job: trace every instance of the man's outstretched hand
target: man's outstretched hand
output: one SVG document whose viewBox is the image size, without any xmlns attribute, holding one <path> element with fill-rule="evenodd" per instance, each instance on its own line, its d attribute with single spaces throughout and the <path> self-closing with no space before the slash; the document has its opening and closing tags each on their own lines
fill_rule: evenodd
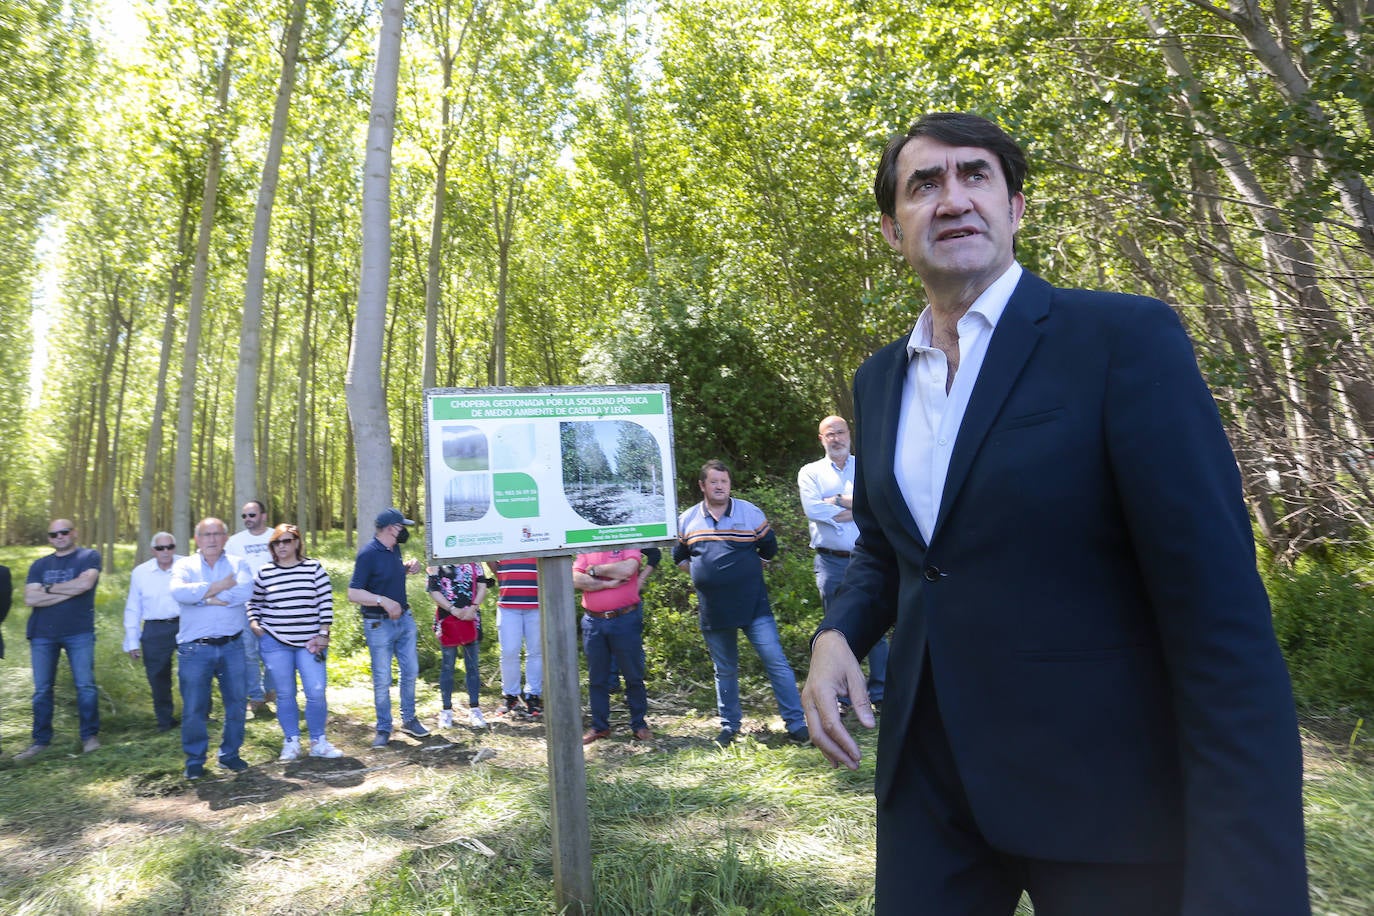
<svg viewBox="0 0 1374 916">
<path fill-rule="evenodd" d="M 853 697 L 853 706 L 861 724 L 868 729 L 875 726 L 874 714 L 868 699 L 866 679 L 846 640 L 838 630 L 822 632 L 814 642 L 809 672 L 802 694 L 802 703 L 812 741 L 833 765 L 857 769 L 861 756 L 860 749 L 843 723 L 839 711 L 838 697 L 843 696 Z"/>
</svg>

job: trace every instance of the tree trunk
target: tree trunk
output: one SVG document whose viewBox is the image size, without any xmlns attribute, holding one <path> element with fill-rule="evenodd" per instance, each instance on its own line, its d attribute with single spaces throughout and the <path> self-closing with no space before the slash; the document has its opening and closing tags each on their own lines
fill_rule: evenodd
<svg viewBox="0 0 1374 916">
<path fill-rule="evenodd" d="M 119 569 L 114 547 L 119 535 L 119 514 L 114 497 L 121 451 L 123 411 L 128 387 L 129 370 L 132 348 L 129 344 L 132 337 L 135 313 L 132 305 L 127 319 L 123 319 L 122 330 L 122 340 L 124 345 L 120 347 L 120 369 L 115 404 L 114 426 L 110 446 L 107 471 L 108 482 L 105 498 L 107 506 L 109 541 L 104 545 L 105 569 L 112 573 Z"/>
<path fill-rule="evenodd" d="M 509 259 L 518 194 L 521 167 L 517 165 L 513 169 L 507 183 L 504 208 L 500 199 L 493 196 L 492 207 L 494 232 L 496 236 L 498 255 L 498 274 L 497 303 L 493 338 L 494 386 L 505 386 L 507 382 L 507 341 L 509 274 Z"/>
<path fill-rule="evenodd" d="M 279 284 L 274 291 L 272 317 L 267 349 L 268 357 L 263 389 L 261 421 L 259 425 L 262 460 L 258 464 L 259 474 L 255 482 L 252 497 L 260 500 L 273 519 L 282 511 L 279 499 L 280 494 L 274 494 L 269 482 L 274 479 L 270 461 L 274 411 L 274 390 L 278 331 L 280 320 L 282 290 Z M 235 508 L 244 502 L 238 501 Z"/>
<path fill-rule="evenodd" d="M 188 181 L 184 186 L 177 238 L 177 257 L 172 266 L 168 282 L 164 322 L 159 357 L 159 364 L 150 426 L 144 452 L 144 461 L 138 492 L 139 531 L 135 555 L 135 565 L 151 557 L 150 545 L 154 532 L 153 509 L 153 493 L 162 446 L 164 418 L 167 404 L 167 381 L 172 352 L 176 336 L 176 306 L 181 294 L 181 281 L 189 239 L 191 205 L 194 198 L 194 185 Z"/>
<path fill-rule="evenodd" d="M 283 62 L 255 215 L 253 234 L 248 263 L 235 394 L 234 433 L 234 501 L 236 507 L 253 498 L 261 498 L 257 492 L 261 477 L 254 437 L 258 395 L 257 379 L 261 356 L 260 339 L 268 241 L 284 141 L 289 121 L 290 104 L 306 5 L 304 0 L 293 0 L 283 48 Z M 261 446 L 266 453 L 268 444 L 265 440 Z"/>
<path fill-rule="evenodd" d="M 392 450 L 386 395 L 381 379 L 381 360 L 386 322 L 391 250 L 390 173 L 404 9 L 404 0 L 384 0 L 364 169 L 361 269 L 356 317 L 345 384 L 346 396 L 356 457 L 357 532 L 360 544 L 372 535 L 372 519 L 392 502 Z"/>
<path fill-rule="evenodd" d="M 114 572 L 112 552 L 115 535 L 115 519 L 114 496 L 116 456 L 109 428 L 110 392 L 116 358 L 121 349 L 127 354 L 128 346 L 121 348 L 120 343 L 126 323 L 122 309 L 123 279 L 116 269 L 107 266 L 101 257 L 99 285 L 103 287 L 105 302 L 105 337 L 94 409 L 97 428 L 93 465 L 97 469 L 95 475 L 97 510 L 96 516 L 88 521 L 93 536 L 91 541 L 105 554 L 108 571 Z"/>
<path fill-rule="evenodd" d="M 447 173 L 451 147 L 450 137 L 452 69 L 453 58 L 446 42 L 440 56 L 442 76 L 442 96 L 440 118 L 440 148 L 437 156 L 429 250 L 427 259 L 425 287 L 425 329 L 422 370 L 422 387 L 426 389 L 436 387 L 436 343 L 441 282 L 441 270 L 444 210 L 446 201 Z"/>
<path fill-rule="evenodd" d="M 315 292 L 315 249 L 316 213 L 313 201 L 309 209 L 306 251 L 306 272 L 303 296 L 302 334 L 299 348 L 296 417 L 295 477 L 296 487 L 296 523 L 303 539 L 309 531 L 314 549 L 315 530 L 310 522 L 313 512 L 313 501 L 311 497 L 308 470 L 310 413 L 307 408 L 311 387 L 312 354 L 311 343 L 313 311 Z"/>
<path fill-rule="evenodd" d="M 209 250 L 214 220 L 221 167 L 222 145 L 216 127 L 212 125 L 207 140 L 207 155 L 190 299 L 188 304 L 187 329 L 179 390 L 177 435 L 173 474 L 173 510 L 172 531 L 177 544 L 185 549 L 190 546 L 192 529 L 191 508 L 192 482 L 191 478 L 192 432 L 195 403 L 196 372 L 209 264 Z M 220 71 L 216 98 L 218 114 L 222 116 L 227 108 L 231 77 L 230 64 L 236 40 L 231 36 L 226 46 Z"/>
</svg>

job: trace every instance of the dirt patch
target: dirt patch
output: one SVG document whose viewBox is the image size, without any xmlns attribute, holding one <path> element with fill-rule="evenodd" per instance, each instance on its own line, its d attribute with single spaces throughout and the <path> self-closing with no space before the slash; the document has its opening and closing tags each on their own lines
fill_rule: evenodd
<svg viewBox="0 0 1374 916">
<path fill-rule="evenodd" d="M 1371 736 L 1360 721 L 1327 716 L 1303 716 L 1301 721 L 1304 767 L 1306 774 L 1321 773 L 1353 763 L 1359 765 L 1374 765 L 1374 747 L 1370 740 Z"/>
<path fill-rule="evenodd" d="M 242 773 L 231 773 L 208 762 L 204 778 L 188 782 L 179 770 L 159 769 L 132 778 L 127 826 L 145 819 L 152 828 L 183 820 L 211 826 L 233 816 L 238 809 L 271 807 L 292 800 L 322 799 L 350 792 L 407 787 L 416 781 L 416 770 L 460 770 L 479 765 L 513 769 L 543 768 L 547 764 L 546 727 L 540 720 L 489 717 L 488 728 L 460 726 L 419 739 L 397 732 L 385 749 L 369 749 L 373 734 L 372 724 L 347 715 L 330 714 L 330 734 L 338 747 L 354 751 L 336 759 L 303 758 L 284 763 L 273 760 L 256 763 Z M 669 710 L 658 705 L 648 717 L 655 737 L 649 742 L 632 741 L 627 722 L 613 720 L 613 735 L 585 749 L 587 760 L 613 764 L 647 754 L 664 754 L 711 747 L 718 722 L 684 710 Z M 741 734 L 767 746 L 784 747 L 787 736 L 761 720 L 746 720 Z M 624 719 L 624 709 L 615 712 Z"/>
</svg>

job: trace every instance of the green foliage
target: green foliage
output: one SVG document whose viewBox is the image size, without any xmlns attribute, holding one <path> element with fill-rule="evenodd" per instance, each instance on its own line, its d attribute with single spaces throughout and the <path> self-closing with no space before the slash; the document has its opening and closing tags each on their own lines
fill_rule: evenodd
<svg viewBox="0 0 1374 916">
<path fill-rule="evenodd" d="M 1302 707 L 1323 712 L 1346 709 L 1364 717 L 1374 711 L 1374 593 L 1368 550 L 1339 552 L 1331 551 L 1321 558 L 1301 557 L 1291 568 L 1271 563 L 1262 568 L 1273 606 L 1275 631 L 1290 668 L 1297 700 Z"/>
<path fill-rule="evenodd" d="M 695 498 L 698 469 L 708 458 L 719 457 L 732 467 L 739 481 L 800 458 L 812 437 L 813 411 L 796 388 L 789 383 L 772 356 L 762 349 L 748 329 L 722 309 L 720 314 L 671 317 L 626 333 L 613 358 L 612 376 L 626 383 L 670 381 L 671 386 L 675 448 L 683 506 Z"/>
</svg>

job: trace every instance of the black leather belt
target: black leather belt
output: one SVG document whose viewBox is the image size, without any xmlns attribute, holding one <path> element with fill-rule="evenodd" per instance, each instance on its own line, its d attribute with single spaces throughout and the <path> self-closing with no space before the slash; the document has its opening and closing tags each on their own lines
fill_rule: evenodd
<svg viewBox="0 0 1374 916">
<path fill-rule="evenodd" d="M 822 547 L 815 547 L 815 552 L 844 559 L 847 559 L 851 557 L 851 551 L 843 551 Z"/>
<path fill-rule="evenodd" d="M 601 611 L 583 610 L 587 615 L 597 619 L 613 619 L 632 612 L 640 608 L 642 602 L 637 602 L 631 605 L 605 611 Z"/>
<path fill-rule="evenodd" d="M 226 636 L 204 637 L 190 641 L 197 644 L 215 646 L 220 646 L 225 645 L 239 638 L 242 630 L 234 634 Z"/>
</svg>

